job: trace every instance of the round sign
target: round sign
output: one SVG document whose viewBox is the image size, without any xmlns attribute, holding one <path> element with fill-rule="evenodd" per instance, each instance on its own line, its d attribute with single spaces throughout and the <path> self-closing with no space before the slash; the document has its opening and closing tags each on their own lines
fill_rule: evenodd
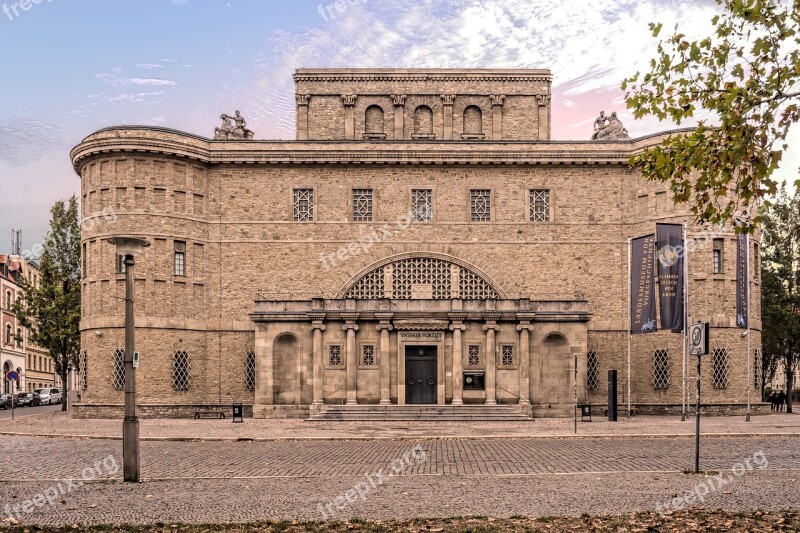
<svg viewBox="0 0 800 533">
<path fill-rule="evenodd" d="M 15 371 L 9 371 L 6 375 L 6 379 L 10 381 L 17 381 L 19 378 L 19 374 Z"/>
</svg>

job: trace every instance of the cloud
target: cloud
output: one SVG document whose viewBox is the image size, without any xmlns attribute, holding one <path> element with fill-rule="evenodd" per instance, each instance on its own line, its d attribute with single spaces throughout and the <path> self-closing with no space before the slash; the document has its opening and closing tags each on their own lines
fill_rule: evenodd
<svg viewBox="0 0 800 533">
<path fill-rule="evenodd" d="M 325 22 L 320 18 L 321 26 L 293 32 L 279 31 L 273 33 L 269 41 L 270 55 L 258 61 L 249 87 L 225 88 L 219 99 L 229 107 L 239 104 L 260 136 L 294 137 L 293 71 L 300 67 L 334 67 L 551 68 L 554 76 L 554 95 L 570 95 L 566 107 L 588 94 L 601 94 L 608 98 L 605 108 L 621 97 L 620 82 L 646 66 L 657 45 L 648 28 L 648 21 L 663 21 L 666 28 L 679 21 L 688 34 L 708 32 L 709 21 L 718 8 L 713 0 L 605 0 L 561 2 L 557 7 L 549 0 L 506 0 L 501 4 L 491 0 L 447 0 L 409 3 L 405 0 L 383 0 L 379 2 L 354 3 Z M 591 108 L 575 109 L 588 119 L 595 117 L 599 109 L 593 102 Z"/>
<path fill-rule="evenodd" d="M 106 100 L 110 103 L 116 103 L 120 102 L 129 103 L 138 103 L 145 102 L 148 98 L 161 96 L 165 93 L 162 91 L 153 91 L 149 92 L 144 92 L 129 94 L 131 93 L 118 93 L 112 96 L 107 97 Z"/>
<path fill-rule="evenodd" d="M 29 118 L 12 117 L 6 123 L 0 124 L 0 162 L 4 162 L 12 166 L 21 166 L 48 155 L 63 144 L 62 131 L 62 126 L 52 121 L 41 121 Z"/>
<path fill-rule="evenodd" d="M 107 85 L 113 87 L 124 87 L 133 85 L 138 86 L 170 86 L 172 87 L 177 86 L 177 82 L 171 80 L 155 78 L 123 77 L 108 73 L 95 74 L 95 78 L 101 80 Z"/>
<path fill-rule="evenodd" d="M 141 64 L 137 64 L 136 66 L 137 68 L 150 70 L 155 69 L 165 68 L 165 66 L 161 64 L 157 63 L 145 63 Z"/>
</svg>

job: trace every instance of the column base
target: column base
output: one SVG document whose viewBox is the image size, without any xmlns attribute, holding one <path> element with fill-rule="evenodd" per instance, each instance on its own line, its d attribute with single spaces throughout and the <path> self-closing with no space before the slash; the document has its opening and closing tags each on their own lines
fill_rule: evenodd
<svg viewBox="0 0 800 533">
<path fill-rule="evenodd" d="M 530 405 L 530 401 L 526 399 L 520 399 L 519 404 L 522 405 Z"/>
<path fill-rule="evenodd" d="M 348 399 L 346 402 L 346 405 L 358 405 L 358 404 L 357 400 L 352 399 Z"/>
<path fill-rule="evenodd" d="M 485 405 L 497 405 L 497 403 L 495 399 L 486 399 L 485 401 Z"/>
<path fill-rule="evenodd" d="M 451 403 L 453 405 L 463 405 L 463 400 L 461 399 L 453 399 Z"/>
<path fill-rule="evenodd" d="M 391 405 L 391 400 L 387 400 L 389 399 L 385 400 L 380 400 L 379 405 Z"/>
</svg>

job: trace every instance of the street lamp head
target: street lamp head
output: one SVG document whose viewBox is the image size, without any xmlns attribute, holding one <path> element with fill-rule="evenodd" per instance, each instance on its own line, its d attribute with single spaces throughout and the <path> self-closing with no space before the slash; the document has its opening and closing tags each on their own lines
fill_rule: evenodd
<svg viewBox="0 0 800 533">
<path fill-rule="evenodd" d="M 149 247 L 150 243 L 144 239 L 136 237 L 113 237 L 106 240 L 115 245 L 118 255 L 135 257 L 141 255 L 143 252 L 144 248 Z"/>
</svg>

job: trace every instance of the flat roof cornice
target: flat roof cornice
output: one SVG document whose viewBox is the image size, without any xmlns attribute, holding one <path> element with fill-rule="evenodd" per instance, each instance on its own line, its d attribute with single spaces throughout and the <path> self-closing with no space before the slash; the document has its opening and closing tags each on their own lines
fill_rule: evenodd
<svg viewBox="0 0 800 533">
<path fill-rule="evenodd" d="M 76 173 L 88 159 L 110 154 L 133 155 L 147 153 L 193 160 L 201 164 L 416 164 L 441 165 L 626 165 L 631 155 L 659 143 L 669 135 L 688 132 L 693 129 L 674 130 L 627 141 L 365 141 L 302 141 L 284 140 L 216 141 L 199 136 L 165 128 L 126 126 L 106 128 L 87 136 L 70 154 Z"/>
</svg>

